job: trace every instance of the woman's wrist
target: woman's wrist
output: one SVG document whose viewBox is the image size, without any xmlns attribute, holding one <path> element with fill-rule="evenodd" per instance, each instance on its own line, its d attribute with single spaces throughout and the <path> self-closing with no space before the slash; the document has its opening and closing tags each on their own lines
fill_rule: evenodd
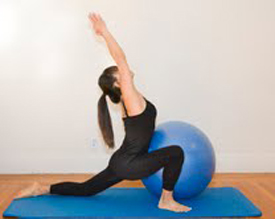
<svg viewBox="0 0 275 219">
<path fill-rule="evenodd" d="M 106 29 L 102 31 L 102 37 L 104 37 L 105 38 L 109 33 L 110 35 L 110 33 L 107 28 Z"/>
</svg>

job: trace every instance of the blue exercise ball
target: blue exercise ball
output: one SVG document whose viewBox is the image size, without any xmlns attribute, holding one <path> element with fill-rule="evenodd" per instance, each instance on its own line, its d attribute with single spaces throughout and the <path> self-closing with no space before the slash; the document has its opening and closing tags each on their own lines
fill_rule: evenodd
<svg viewBox="0 0 275 219">
<path fill-rule="evenodd" d="M 155 130 L 150 143 L 148 152 L 172 145 L 178 145 L 184 150 L 184 160 L 181 172 L 177 182 L 175 186 L 173 195 L 175 199 L 187 199 L 198 195 L 206 189 L 212 178 L 215 170 L 215 156 L 213 148 L 210 141 L 202 131 L 190 124 L 180 121 L 169 121 L 158 125 Z M 164 167 L 148 177 L 142 179 L 142 182 L 148 191 L 159 198 L 161 196 L 163 180 L 162 176 Z"/>
</svg>

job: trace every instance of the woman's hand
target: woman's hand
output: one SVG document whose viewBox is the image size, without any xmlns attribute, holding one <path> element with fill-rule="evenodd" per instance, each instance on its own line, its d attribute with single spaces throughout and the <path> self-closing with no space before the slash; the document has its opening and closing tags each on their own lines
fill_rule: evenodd
<svg viewBox="0 0 275 219">
<path fill-rule="evenodd" d="M 88 16 L 90 20 L 93 25 L 93 28 L 95 32 L 97 35 L 101 35 L 101 37 L 106 30 L 107 32 L 107 28 L 105 23 L 99 14 L 93 13 L 89 13 L 89 16 Z"/>
<path fill-rule="evenodd" d="M 103 20 L 99 14 L 91 13 L 89 13 L 89 18 L 91 21 L 93 25 L 93 27 L 96 33 L 97 34 L 102 36 L 106 42 L 107 45 L 110 53 L 117 65 L 120 66 L 122 62 L 124 65 L 126 61 L 126 59 L 125 54 L 110 32 L 107 28 L 104 21 Z"/>
</svg>

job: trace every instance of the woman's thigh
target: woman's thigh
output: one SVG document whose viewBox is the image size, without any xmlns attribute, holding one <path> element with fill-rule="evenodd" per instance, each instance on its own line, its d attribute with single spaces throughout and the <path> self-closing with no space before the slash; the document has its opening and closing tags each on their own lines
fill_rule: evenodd
<svg viewBox="0 0 275 219">
<path fill-rule="evenodd" d="M 147 177 L 154 173 L 169 163 L 170 160 L 177 157 L 181 152 L 182 154 L 182 150 L 179 146 L 175 145 L 171 145 L 163 148 L 158 149 L 135 158 L 130 162 L 122 168 L 116 171 L 116 174 L 120 177 L 124 178 L 125 179 L 134 180 L 141 179 L 145 177 Z"/>
</svg>

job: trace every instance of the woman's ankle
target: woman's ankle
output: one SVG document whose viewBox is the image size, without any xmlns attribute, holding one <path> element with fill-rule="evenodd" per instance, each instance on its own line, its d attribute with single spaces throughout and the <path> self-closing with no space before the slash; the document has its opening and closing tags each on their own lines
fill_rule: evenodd
<svg viewBox="0 0 275 219">
<path fill-rule="evenodd" d="M 163 189 L 162 191 L 161 198 L 160 197 L 161 201 L 169 201 L 173 200 L 173 191 L 171 191 Z"/>
</svg>

